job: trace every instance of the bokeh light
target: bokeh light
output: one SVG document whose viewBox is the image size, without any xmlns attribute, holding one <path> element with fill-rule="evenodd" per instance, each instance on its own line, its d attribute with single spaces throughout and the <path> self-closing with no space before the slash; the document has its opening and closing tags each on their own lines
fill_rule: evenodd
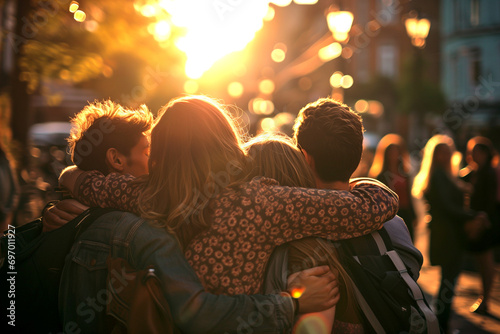
<svg viewBox="0 0 500 334">
<path fill-rule="evenodd" d="M 264 16 L 264 21 L 272 21 L 274 19 L 275 15 L 275 10 L 271 5 L 270 7 L 269 5 L 268 10 L 265 17 Z"/>
<path fill-rule="evenodd" d="M 184 91 L 188 94 L 193 94 L 197 93 L 199 88 L 199 84 L 194 80 L 187 80 L 184 85 Z"/>
<path fill-rule="evenodd" d="M 171 28 L 169 23 L 164 20 L 162 20 L 157 22 L 154 26 L 154 36 L 157 41 L 162 41 L 167 40 L 170 36 L 171 32 Z"/>
<path fill-rule="evenodd" d="M 330 80 L 330 85 L 334 88 L 340 88 L 342 84 L 341 82 L 343 75 L 343 73 L 339 71 L 336 72 L 331 75 Z"/>
<path fill-rule="evenodd" d="M 274 120 L 271 118 L 267 117 L 262 120 L 260 125 L 262 130 L 265 132 L 272 131 L 273 131 L 277 128 L 276 127 Z"/>
<path fill-rule="evenodd" d="M 319 50 L 318 55 L 322 61 L 326 62 L 336 58 L 340 56 L 342 52 L 342 47 L 340 43 L 335 42 L 327 46 L 322 48 Z"/>
<path fill-rule="evenodd" d="M 275 89 L 275 85 L 273 81 L 269 79 L 263 79 L 259 84 L 259 90 L 262 94 L 269 95 L 273 93 Z"/>
<path fill-rule="evenodd" d="M 299 320 L 296 325 L 295 332 L 298 333 L 328 333 L 327 324 L 327 320 L 320 314 L 316 313 L 316 314 L 307 315 Z"/>
<path fill-rule="evenodd" d="M 319 1 L 317 0 L 293 0 L 294 2 L 295 3 L 301 5 L 313 5 L 317 3 Z"/>
<path fill-rule="evenodd" d="M 355 104 L 355 110 L 359 113 L 364 113 L 368 111 L 369 104 L 368 103 L 366 100 L 360 99 Z"/>
<path fill-rule="evenodd" d="M 312 80 L 308 77 L 303 77 L 299 79 L 298 84 L 300 89 L 304 91 L 307 91 L 311 89 L 312 87 Z"/>
<path fill-rule="evenodd" d="M 70 3 L 69 10 L 71 13 L 75 13 L 78 9 L 79 7 L 79 3 L 77 1 L 73 1 Z"/>
<path fill-rule="evenodd" d="M 286 53 L 283 49 L 277 48 L 276 48 L 272 51 L 271 56 L 272 60 L 275 62 L 279 63 L 284 61 L 286 57 Z"/>
<path fill-rule="evenodd" d="M 81 10 L 77 10 L 74 14 L 74 19 L 78 22 L 84 22 L 86 18 L 86 14 L 85 12 Z"/>
<path fill-rule="evenodd" d="M 348 75 L 346 75 L 342 77 L 340 81 L 340 86 L 345 89 L 352 87 L 354 81 L 353 80 L 352 76 Z"/>
<path fill-rule="evenodd" d="M 238 82 L 231 82 L 228 86 L 228 93 L 231 97 L 236 98 L 237 98 L 241 97 L 244 91 L 244 87 L 242 83 Z"/>
<path fill-rule="evenodd" d="M 292 0 L 274 0 L 270 1 L 270 2 L 276 5 L 281 7 L 285 7 L 291 4 L 292 2 Z"/>
<path fill-rule="evenodd" d="M 272 101 L 263 99 L 261 98 L 255 98 L 249 101 L 249 110 L 254 113 L 258 115 L 269 115 L 273 113 L 274 111 L 274 104 Z"/>
</svg>

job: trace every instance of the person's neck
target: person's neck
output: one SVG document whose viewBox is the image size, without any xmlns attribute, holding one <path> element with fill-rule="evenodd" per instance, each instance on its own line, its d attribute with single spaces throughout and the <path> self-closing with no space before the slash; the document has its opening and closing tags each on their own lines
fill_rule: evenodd
<svg viewBox="0 0 500 334">
<path fill-rule="evenodd" d="M 336 181 L 330 182 L 325 182 L 321 180 L 318 178 L 316 178 L 316 185 L 318 189 L 322 189 L 341 190 L 348 190 L 350 189 L 349 184 L 349 182 Z"/>
</svg>

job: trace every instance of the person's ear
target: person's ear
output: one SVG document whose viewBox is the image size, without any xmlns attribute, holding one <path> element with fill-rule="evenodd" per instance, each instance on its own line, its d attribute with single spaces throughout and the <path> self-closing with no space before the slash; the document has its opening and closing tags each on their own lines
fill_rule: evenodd
<svg viewBox="0 0 500 334">
<path fill-rule="evenodd" d="M 116 148 L 111 148 L 107 150 L 106 155 L 106 164 L 109 166 L 110 172 L 123 172 L 126 163 L 125 158 Z"/>
</svg>

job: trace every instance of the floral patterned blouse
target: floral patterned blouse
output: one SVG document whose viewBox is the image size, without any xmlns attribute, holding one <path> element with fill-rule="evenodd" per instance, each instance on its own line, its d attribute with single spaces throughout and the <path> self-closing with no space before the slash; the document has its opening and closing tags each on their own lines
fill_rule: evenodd
<svg viewBox="0 0 500 334">
<path fill-rule="evenodd" d="M 335 240 L 346 239 L 367 234 L 380 228 L 384 222 L 393 218 L 398 210 L 398 202 L 397 195 L 376 181 L 370 180 L 362 180 L 351 184 L 351 191 L 342 191 L 284 187 L 279 185 L 274 179 L 256 178 L 251 181 L 235 187 L 226 188 L 209 202 L 211 217 L 211 226 L 195 236 L 185 249 L 185 256 L 197 273 L 207 291 L 216 294 L 252 294 L 259 293 L 267 262 L 274 248 L 280 244 L 310 236 L 316 236 Z M 144 183 L 132 182 L 135 178 L 114 173 L 104 176 L 97 171 L 83 173 L 79 178 L 76 185 L 75 197 L 84 204 L 91 206 L 109 207 L 137 213 L 137 201 L 139 195 L 145 187 Z"/>
</svg>

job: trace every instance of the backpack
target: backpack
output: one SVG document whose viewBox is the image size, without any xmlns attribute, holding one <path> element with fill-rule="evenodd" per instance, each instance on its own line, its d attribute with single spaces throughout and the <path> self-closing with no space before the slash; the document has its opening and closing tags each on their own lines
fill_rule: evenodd
<svg viewBox="0 0 500 334">
<path fill-rule="evenodd" d="M 0 292 L 2 296 L 0 303 L 0 308 L 7 311 L 7 315 L 1 322 L 2 333 L 58 333 L 63 331 L 59 315 L 58 304 L 58 294 L 60 279 L 66 256 L 69 252 L 75 239 L 99 217 L 113 209 L 90 208 L 63 226 L 53 231 L 42 233 L 42 222 L 41 218 L 17 228 L 6 230 L 0 241 L 2 253 L 5 257 L 4 263 L 0 270 Z"/>
<path fill-rule="evenodd" d="M 351 279 L 357 301 L 362 312 L 365 322 L 373 333 L 440 333 L 437 319 L 424 297 L 422 290 L 409 274 L 407 268 L 394 248 L 386 230 L 382 229 L 366 236 L 333 242 L 339 255 L 339 259 Z"/>
</svg>

